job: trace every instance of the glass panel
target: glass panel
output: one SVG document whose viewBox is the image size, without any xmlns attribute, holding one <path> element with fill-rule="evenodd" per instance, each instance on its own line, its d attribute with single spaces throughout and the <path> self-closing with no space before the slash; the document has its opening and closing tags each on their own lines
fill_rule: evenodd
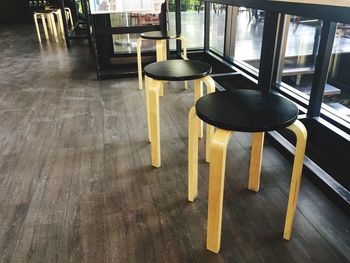
<svg viewBox="0 0 350 263">
<path fill-rule="evenodd" d="M 159 25 L 159 15 L 157 14 L 148 14 L 128 13 L 119 13 L 115 14 L 110 14 L 111 25 L 112 27 L 129 26 L 135 26 L 154 25 Z"/>
<path fill-rule="evenodd" d="M 283 49 L 284 44 L 282 44 L 282 55 L 284 54 L 284 60 L 281 61 L 282 69 L 280 69 L 280 74 L 279 79 L 293 87 L 304 95 L 304 97 L 309 98 L 312 84 L 315 67 L 315 63 L 318 51 L 319 44 L 322 26 L 322 21 L 320 20 L 309 18 L 293 16 L 289 16 L 290 18 L 287 23 L 289 23 L 285 49 Z"/>
<path fill-rule="evenodd" d="M 134 34 L 112 34 L 114 46 L 114 52 L 117 53 L 135 53 L 138 51 L 136 50 L 137 44 L 137 40 L 140 36 L 140 34 L 136 33 L 132 33 Z M 153 50 L 155 50 L 155 41 L 143 41 L 142 44 L 142 51 Z"/>
<path fill-rule="evenodd" d="M 155 25 L 159 24 L 159 14 L 148 14 L 126 13 L 118 13 L 116 14 L 110 14 L 111 26 L 113 27 L 130 26 L 130 27 L 134 26 Z M 113 37 L 114 51 L 115 53 L 136 52 L 137 39 L 139 38 L 139 34 L 114 34 Z M 155 45 L 154 41 L 143 41 L 142 46 L 142 51 L 149 50 L 155 50 Z"/>
<path fill-rule="evenodd" d="M 333 48 L 333 53 L 332 58 L 330 64 L 329 72 L 327 84 L 325 90 L 323 101 L 326 105 L 336 110 L 337 115 L 338 115 L 350 123 L 350 76 L 349 72 L 350 66 L 350 24 L 338 24 L 334 43 Z"/>
<path fill-rule="evenodd" d="M 204 48 L 204 5 L 203 1 L 197 0 L 188 0 L 186 1 L 181 1 L 181 30 L 182 36 L 186 37 L 188 48 L 193 49 Z M 169 0 L 169 27 L 171 32 L 176 32 L 175 27 L 175 11 L 174 0 Z M 175 49 L 175 41 L 170 41 L 170 49 Z"/>
<path fill-rule="evenodd" d="M 253 9 L 240 7 L 238 13 L 237 18 L 236 47 L 235 45 L 234 59 L 242 61 L 252 66 L 257 69 L 259 68 L 260 60 L 262 38 L 264 25 L 264 11 L 262 10 Z"/>
<path fill-rule="evenodd" d="M 224 43 L 225 27 L 226 5 L 218 4 L 211 4 L 210 7 L 210 26 L 209 47 L 215 51 L 223 55 L 224 51 Z"/>
</svg>

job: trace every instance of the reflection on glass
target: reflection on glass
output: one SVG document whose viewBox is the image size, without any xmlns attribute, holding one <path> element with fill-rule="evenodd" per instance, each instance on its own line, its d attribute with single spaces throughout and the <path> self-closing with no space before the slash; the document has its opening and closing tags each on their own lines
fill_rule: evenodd
<svg viewBox="0 0 350 263">
<path fill-rule="evenodd" d="M 291 16 L 288 22 L 289 26 L 287 26 L 288 30 L 287 40 L 285 50 L 282 44 L 282 55 L 284 54 L 284 63 L 282 63 L 281 78 L 283 82 L 288 84 L 303 93 L 305 97 L 309 97 L 311 89 L 315 67 L 315 63 L 318 51 L 319 44 L 322 25 L 322 21 L 315 19 L 301 17 Z"/>
<path fill-rule="evenodd" d="M 210 48 L 219 53 L 223 55 L 224 49 L 224 42 L 225 26 L 226 6 L 221 4 L 211 4 L 210 7 L 210 29 L 209 44 Z"/>
<path fill-rule="evenodd" d="M 203 1 L 197 0 L 190 1 L 181 1 L 181 35 L 185 37 L 187 41 L 187 47 L 191 49 L 196 49 L 204 47 L 204 5 Z M 174 0 L 169 0 L 169 27 L 171 32 L 176 32 L 175 25 L 175 11 Z M 176 41 L 170 41 L 170 49 L 175 49 Z"/>
<path fill-rule="evenodd" d="M 159 14 L 148 14 L 126 13 L 119 13 L 115 14 L 110 14 L 111 26 L 114 27 L 135 26 L 158 25 L 159 23 Z M 139 39 L 139 34 L 113 34 L 114 51 L 115 53 L 136 52 L 136 46 L 138 37 Z M 155 49 L 155 45 L 154 41 L 144 41 L 142 44 L 142 50 L 150 50 Z"/>
<path fill-rule="evenodd" d="M 350 66 L 350 25 L 344 24 L 338 24 L 334 43 L 333 48 L 333 53 L 330 65 L 328 78 L 327 85 L 325 90 L 333 91 L 326 94 L 326 91 L 324 95 L 323 101 L 326 105 L 336 110 L 337 115 L 338 115 L 350 123 L 350 76 L 349 72 Z"/>
<path fill-rule="evenodd" d="M 256 68 L 257 69 L 259 68 L 261 49 L 262 38 L 264 25 L 264 11 L 260 10 L 253 9 L 240 7 L 238 12 L 237 21 L 237 25 L 235 53 L 234 59 L 237 60 L 243 61 Z"/>
</svg>

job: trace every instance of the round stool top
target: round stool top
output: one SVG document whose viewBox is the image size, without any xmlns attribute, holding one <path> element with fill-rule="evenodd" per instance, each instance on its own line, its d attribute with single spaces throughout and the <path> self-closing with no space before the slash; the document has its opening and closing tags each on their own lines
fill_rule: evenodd
<svg viewBox="0 0 350 263">
<path fill-rule="evenodd" d="M 141 33 L 141 37 L 145 39 L 157 40 L 170 39 L 174 39 L 180 36 L 180 34 L 176 34 L 170 33 L 168 30 L 165 35 L 160 31 L 151 31 L 147 32 Z"/>
<path fill-rule="evenodd" d="M 40 11 L 35 11 L 34 14 L 47 14 L 51 13 L 52 10 L 44 10 Z"/>
<path fill-rule="evenodd" d="M 253 90 L 235 90 L 233 91 L 227 91 L 211 93 L 200 98 L 196 104 L 196 112 L 198 117 L 207 123 L 216 127 L 227 130 L 247 132 L 264 132 L 284 128 L 292 124 L 297 118 L 299 112 L 297 107 L 294 103 L 283 97 L 273 94 L 263 95 L 261 92 Z"/>
<path fill-rule="evenodd" d="M 166 60 L 168 61 L 156 62 L 152 63 L 148 65 L 144 68 L 145 75 L 153 79 L 160 80 L 175 81 L 192 80 L 201 78 L 206 76 L 210 74 L 212 70 L 211 66 L 208 64 L 200 61 L 194 60 Z"/>
</svg>

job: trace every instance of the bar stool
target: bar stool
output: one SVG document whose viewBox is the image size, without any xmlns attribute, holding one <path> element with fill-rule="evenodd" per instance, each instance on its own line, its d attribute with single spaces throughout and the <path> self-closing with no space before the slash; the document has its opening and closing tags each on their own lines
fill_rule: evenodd
<svg viewBox="0 0 350 263">
<path fill-rule="evenodd" d="M 48 24 L 50 19 L 49 15 L 50 13 L 51 12 L 43 11 L 41 12 L 34 12 L 33 16 L 35 24 L 38 40 L 41 44 L 42 41 L 41 40 L 40 31 L 38 23 L 38 19 L 40 18 L 41 19 L 44 31 L 45 37 L 48 41 L 49 37 L 46 23 L 46 19 L 48 19 Z"/>
<path fill-rule="evenodd" d="M 182 58 L 187 60 L 187 52 L 186 39 L 182 36 L 178 34 L 172 34 L 168 31 L 165 35 L 160 31 L 151 31 L 149 32 L 141 33 L 140 37 L 137 41 L 137 59 L 138 71 L 139 89 L 141 90 L 143 85 L 142 72 L 141 48 L 143 40 L 156 40 L 156 61 L 158 62 L 167 60 L 167 40 L 173 39 L 177 40 L 181 40 L 182 44 L 183 50 Z M 189 83 L 185 82 L 185 89 L 188 89 L 188 84 Z M 161 91 L 161 97 L 162 95 L 162 89 Z"/>
<path fill-rule="evenodd" d="M 273 94 L 263 95 L 259 91 L 249 90 L 236 90 L 231 92 L 226 91 L 213 93 L 203 96 L 189 112 L 189 159 L 188 200 L 193 202 L 197 195 L 198 165 L 198 132 L 198 118 L 217 128 L 211 142 L 210 172 L 208 202 L 207 247 L 210 251 L 218 253 L 220 247 L 224 183 L 226 156 L 227 145 L 232 134 L 236 131 L 252 133 L 252 145 L 248 189 L 252 191 L 258 192 L 259 188 L 264 136 L 265 132 L 283 128 L 288 128 L 294 132 L 297 140 L 287 211 L 283 238 L 289 241 L 296 208 L 300 185 L 307 135 L 306 127 L 297 119 L 298 109 L 294 103 L 280 96 Z"/>
<path fill-rule="evenodd" d="M 152 165 L 155 167 L 160 167 L 161 163 L 160 144 L 160 130 L 159 107 L 159 94 L 163 84 L 166 81 L 179 81 L 194 80 L 194 88 L 195 102 L 202 96 L 202 82 L 207 86 L 207 93 L 215 92 L 215 82 L 209 75 L 212 69 L 210 65 L 201 61 L 191 60 L 170 60 L 166 61 L 151 63 L 144 68 L 145 74 L 146 100 L 148 127 L 149 140 L 151 143 L 151 147 Z M 209 143 L 212 137 L 214 131 L 212 126 L 207 125 L 206 136 L 207 150 L 209 147 Z M 197 123 L 202 126 L 198 134 L 197 138 L 203 138 L 203 131 L 202 122 Z M 208 150 L 206 156 L 207 162 L 209 159 L 209 150 Z"/>
</svg>

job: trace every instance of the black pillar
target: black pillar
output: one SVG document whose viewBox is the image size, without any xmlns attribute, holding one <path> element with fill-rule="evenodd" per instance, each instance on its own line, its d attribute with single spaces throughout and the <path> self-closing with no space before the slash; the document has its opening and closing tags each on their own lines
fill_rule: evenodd
<svg viewBox="0 0 350 263">
<path fill-rule="evenodd" d="M 277 46 L 278 41 L 277 41 L 280 16 L 278 13 L 273 12 L 269 11 L 265 11 L 265 17 L 262 44 L 260 62 L 258 83 L 259 87 L 264 94 L 270 93 L 271 87 L 273 83 L 274 73 L 274 69 L 275 61 Z"/>
</svg>

